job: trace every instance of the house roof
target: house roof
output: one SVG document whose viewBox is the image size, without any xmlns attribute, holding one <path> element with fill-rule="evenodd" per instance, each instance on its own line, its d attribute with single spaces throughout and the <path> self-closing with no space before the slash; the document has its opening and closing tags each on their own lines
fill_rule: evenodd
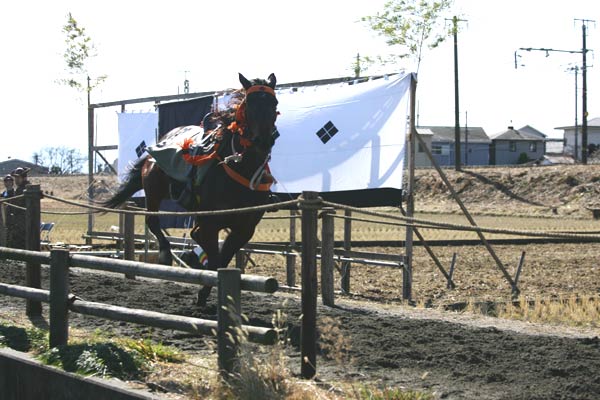
<svg viewBox="0 0 600 400">
<path fill-rule="evenodd" d="M 30 162 L 17 159 L 11 159 L 0 162 L 0 176 L 4 176 L 11 173 L 15 169 L 19 167 L 26 167 L 30 168 L 29 176 L 41 175 L 45 175 L 49 173 L 49 168 L 35 164 Z"/>
<path fill-rule="evenodd" d="M 519 132 L 525 132 L 531 134 L 536 135 L 542 138 L 546 138 L 548 136 L 547 135 L 534 128 L 529 125 L 526 125 L 518 129 Z"/>
<path fill-rule="evenodd" d="M 600 117 L 595 117 L 597 118 L 589 119 L 587 122 L 587 126 L 590 127 L 595 127 L 600 128 Z M 557 127 L 554 129 L 575 129 L 576 126 L 574 125 L 567 125 L 569 126 L 563 126 Z M 577 126 L 580 127 L 581 127 L 581 125 Z"/>
<path fill-rule="evenodd" d="M 522 131 L 520 130 L 515 130 L 513 126 L 509 126 L 507 130 L 494 134 L 490 136 L 493 141 L 501 140 L 520 141 L 542 141 L 545 139 L 536 134 L 528 132 L 527 130 Z"/>
<path fill-rule="evenodd" d="M 421 126 L 416 128 L 419 134 L 433 134 L 432 142 L 445 142 L 454 143 L 455 139 L 455 127 L 439 126 Z M 462 143 L 468 140 L 469 143 L 490 143 L 490 140 L 482 127 L 460 127 L 460 138 Z"/>
</svg>

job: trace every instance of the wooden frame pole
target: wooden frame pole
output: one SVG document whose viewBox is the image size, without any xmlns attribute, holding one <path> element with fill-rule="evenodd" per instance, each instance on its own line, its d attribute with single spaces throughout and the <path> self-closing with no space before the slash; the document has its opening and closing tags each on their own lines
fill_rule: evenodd
<svg viewBox="0 0 600 400">
<path fill-rule="evenodd" d="M 40 251 L 40 227 L 41 223 L 40 210 L 40 206 L 41 192 L 40 185 L 28 185 L 24 191 L 25 203 L 26 210 L 25 213 L 25 244 L 26 250 L 35 251 Z M 26 286 L 41 289 L 41 268 L 39 262 L 28 261 L 26 265 Z M 31 300 L 27 300 L 26 305 L 26 314 L 31 317 L 38 317 L 42 315 L 42 306 L 40 302 Z"/>
<path fill-rule="evenodd" d="M 314 377 L 316 373 L 316 356 L 317 350 L 316 339 L 317 289 L 316 255 L 317 223 L 317 214 L 318 206 L 310 204 L 318 199 L 317 193 L 306 191 L 302 193 L 303 200 L 299 203 L 302 210 L 302 287 L 301 291 L 302 307 L 301 348 L 301 376 L 305 379 L 310 379 Z"/>
</svg>

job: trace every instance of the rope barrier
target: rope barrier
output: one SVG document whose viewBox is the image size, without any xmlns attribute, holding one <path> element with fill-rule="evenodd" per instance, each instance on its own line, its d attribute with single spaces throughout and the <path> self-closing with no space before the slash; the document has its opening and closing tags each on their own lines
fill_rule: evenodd
<svg viewBox="0 0 600 400">
<path fill-rule="evenodd" d="M 257 206 L 234 209 L 207 211 L 198 211 L 194 212 L 190 211 L 183 212 L 169 211 L 158 211 L 154 212 L 150 211 L 138 211 L 122 209 L 115 209 L 96 206 L 81 203 L 45 194 L 45 197 L 63 203 L 93 210 L 100 212 L 152 216 L 218 216 L 223 215 L 245 213 L 249 212 L 266 211 L 297 204 L 298 200 L 292 200 L 284 202 L 272 204 Z"/>
<path fill-rule="evenodd" d="M 0 199 L 0 204 L 2 203 L 11 201 L 20 199 L 24 197 L 24 195 L 22 194 L 20 195 L 19 195 L 2 199 Z"/>
<path fill-rule="evenodd" d="M 45 194 L 46 198 L 67 204 L 92 210 L 87 212 L 71 212 L 43 211 L 41 213 L 59 215 L 80 215 L 96 213 L 113 213 L 152 216 L 214 216 L 272 210 L 293 205 L 313 207 L 326 206 L 381 218 L 404 222 L 398 223 L 358 218 L 354 217 L 353 220 L 403 227 L 412 227 L 428 229 L 441 229 L 459 231 L 465 231 L 520 236 L 571 239 L 595 239 L 600 240 L 600 236 L 597 231 L 573 231 L 545 232 L 484 227 L 438 222 L 424 219 L 394 215 L 378 212 L 326 201 L 319 198 L 312 200 L 304 200 L 301 195 L 297 200 L 291 200 L 279 203 L 235 209 L 206 211 L 186 211 L 182 212 L 174 211 L 143 211 L 136 207 L 137 210 L 125 209 L 113 209 L 85 204 Z M 8 203 L 9 206 L 25 211 L 25 208 Z M 274 217 L 268 219 L 287 219 L 291 217 Z M 11 197 L 13 200 L 22 196 Z M 347 217 L 335 216 L 338 218 L 349 218 Z"/>
<path fill-rule="evenodd" d="M 600 240 L 600 236 L 583 234 L 579 232 L 565 233 L 567 232 L 559 233 L 540 232 L 521 230 L 514 230 L 472 226 L 448 223 L 443 223 L 422 219 L 412 217 L 394 216 L 374 211 L 364 210 L 359 208 L 331 202 L 323 201 L 322 204 L 327 206 L 372 216 L 408 222 L 411 224 L 419 224 L 428 225 L 428 228 L 443 228 L 460 231 L 469 231 L 496 234 L 500 234 L 520 236 L 539 237 L 570 239 L 596 239 Z"/>
<path fill-rule="evenodd" d="M 84 215 L 97 214 L 101 212 L 97 211 L 49 211 L 41 210 L 40 212 L 41 214 L 54 215 Z"/>
</svg>

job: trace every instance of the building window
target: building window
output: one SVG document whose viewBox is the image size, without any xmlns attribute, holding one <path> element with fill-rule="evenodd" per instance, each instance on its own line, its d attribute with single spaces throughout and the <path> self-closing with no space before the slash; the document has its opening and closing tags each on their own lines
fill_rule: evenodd
<svg viewBox="0 0 600 400">
<path fill-rule="evenodd" d="M 530 142 L 529 147 L 529 151 L 532 152 L 536 152 L 537 150 L 537 144 L 534 140 L 533 142 Z"/>
<path fill-rule="evenodd" d="M 423 153 L 424 151 L 424 149 L 421 143 L 418 143 L 418 151 L 419 153 Z"/>
<path fill-rule="evenodd" d="M 512 152 L 516 152 L 516 142 L 514 141 L 509 141 L 509 151 Z"/>
<path fill-rule="evenodd" d="M 439 144 L 432 144 L 432 154 L 435 154 L 444 156 L 448 156 L 450 153 L 450 144 L 445 143 L 443 144 L 437 143 Z"/>
</svg>

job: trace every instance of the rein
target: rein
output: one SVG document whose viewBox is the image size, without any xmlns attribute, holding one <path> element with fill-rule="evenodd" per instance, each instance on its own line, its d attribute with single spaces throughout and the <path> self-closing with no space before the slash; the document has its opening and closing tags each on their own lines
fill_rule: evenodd
<svg viewBox="0 0 600 400">
<path fill-rule="evenodd" d="M 212 152 L 207 154 L 193 155 L 191 150 L 194 146 L 194 140 L 191 138 L 186 138 L 181 146 L 183 151 L 183 157 L 187 163 L 198 166 L 202 165 L 211 160 L 217 160 L 231 179 L 253 191 L 269 191 L 275 180 L 265 183 L 260 183 L 266 172 L 270 175 L 268 163 L 270 159 L 270 151 L 263 163 L 259 166 L 250 179 L 245 177 L 228 165 L 231 163 L 240 163 L 246 150 L 253 145 L 253 140 L 244 137 L 247 128 L 246 117 L 246 98 L 237 107 L 235 119 L 227 128 L 233 136 L 231 138 L 231 148 L 232 154 L 223 158 L 219 153 L 222 137 L 222 132 L 216 133 L 216 143 Z M 249 87 L 246 91 L 246 97 L 253 93 L 260 92 L 269 94 L 275 97 L 275 91 L 270 86 L 264 85 L 256 85 Z M 237 135 L 240 145 L 245 149 L 239 153 L 235 146 L 235 135 Z"/>
</svg>

